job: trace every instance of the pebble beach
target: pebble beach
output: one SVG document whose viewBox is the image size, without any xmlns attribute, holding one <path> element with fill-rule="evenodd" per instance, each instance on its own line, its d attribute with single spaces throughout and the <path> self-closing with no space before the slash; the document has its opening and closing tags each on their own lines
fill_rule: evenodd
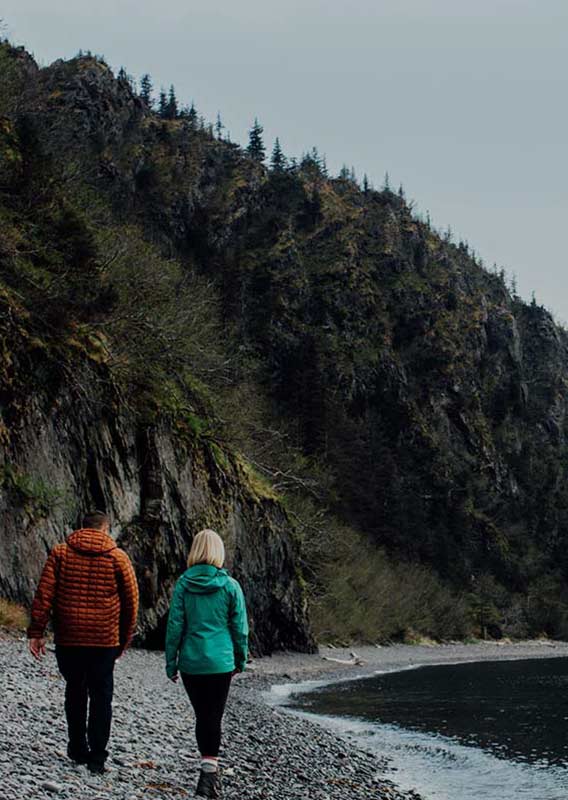
<svg viewBox="0 0 568 800">
<path fill-rule="evenodd" d="M 199 766 L 194 740 L 192 711 L 181 684 L 173 684 L 165 677 L 163 653 L 131 649 L 117 664 L 115 675 L 115 700 L 108 773 L 93 777 L 84 766 L 76 766 L 66 757 L 66 734 L 63 706 L 64 683 L 57 669 L 52 645 L 42 663 L 33 662 L 24 640 L 0 639 L 0 797 L 4 800 L 72 800 L 132 800 L 193 797 Z M 467 661 L 568 656 L 568 643 L 538 642 L 511 644 L 457 644 L 429 646 L 398 645 L 357 649 L 357 665 L 348 650 L 325 648 L 312 655 L 282 653 L 255 661 L 251 670 L 235 678 L 226 712 L 222 756 L 224 797 L 245 800 L 421 800 L 416 792 L 403 792 L 383 777 L 386 762 L 315 722 L 291 713 L 272 700 L 280 695 L 271 686 L 305 681 L 341 679 L 397 669 L 413 664 L 457 663 Z"/>
</svg>

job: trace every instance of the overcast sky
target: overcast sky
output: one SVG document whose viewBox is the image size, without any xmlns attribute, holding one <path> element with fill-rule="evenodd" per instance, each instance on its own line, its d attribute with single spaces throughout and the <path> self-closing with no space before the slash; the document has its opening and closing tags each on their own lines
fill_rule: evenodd
<svg viewBox="0 0 568 800">
<path fill-rule="evenodd" d="M 419 211 L 429 210 L 434 224 L 468 240 L 489 266 L 494 262 L 517 276 L 520 293 L 528 299 L 532 292 L 563 321 L 568 321 L 568 158 L 568 2 L 561 0 L 310 0 L 161 0 L 3 0 L 1 11 L 10 39 L 29 48 L 41 64 L 88 49 L 104 56 L 115 69 L 122 65 L 135 77 L 149 71 L 157 87 L 174 83 L 180 102 L 194 100 L 199 111 L 213 122 L 219 110 L 233 140 L 246 143 L 247 131 L 256 115 L 264 126 L 267 146 L 278 136 L 287 155 L 298 155 L 315 144 L 327 156 L 328 167 L 337 172 L 344 161 L 379 187 L 387 170 L 395 188 L 401 181 Z"/>
</svg>

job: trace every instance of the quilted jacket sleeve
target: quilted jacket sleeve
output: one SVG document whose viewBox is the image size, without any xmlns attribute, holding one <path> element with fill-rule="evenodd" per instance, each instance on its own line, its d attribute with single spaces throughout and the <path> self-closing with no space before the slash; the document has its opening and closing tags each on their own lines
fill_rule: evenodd
<svg viewBox="0 0 568 800">
<path fill-rule="evenodd" d="M 229 618 L 229 626 L 233 643 L 236 669 L 241 672 L 245 671 L 248 654 L 248 635 L 249 631 L 246 607 L 244 595 L 241 587 L 237 580 L 232 579 L 232 587 L 231 604 Z"/>
<path fill-rule="evenodd" d="M 121 606 L 120 615 L 120 645 L 123 650 L 129 646 L 135 631 L 139 604 L 139 591 L 136 576 L 131 562 L 128 556 L 123 550 L 117 549 L 115 554 L 117 569 L 117 580 Z"/>
<path fill-rule="evenodd" d="M 60 546 L 56 546 L 50 553 L 44 566 L 31 608 L 31 618 L 27 633 L 28 638 L 43 638 L 52 609 L 57 589 L 57 581 L 58 565 L 60 553 Z"/>
</svg>

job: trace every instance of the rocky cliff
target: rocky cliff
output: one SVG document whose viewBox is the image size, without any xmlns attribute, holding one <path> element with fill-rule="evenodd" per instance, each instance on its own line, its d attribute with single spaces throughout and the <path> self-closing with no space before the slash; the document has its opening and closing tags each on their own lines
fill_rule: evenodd
<svg viewBox="0 0 568 800">
<path fill-rule="evenodd" d="M 149 251 L 133 229 L 115 231 L 107 214 L 95 232 L 92 214 L 84 211 L 80 194 L 86 178 L 81 161 L 72 159 L 73 149 L 91 129 L 102 137 L 115 138 L 142 106 L 119 86 L 108 68 L 88 59 L 72 68 L 68 82 L 59 72 L 70 69 L 63 62 L 42 73 L 24 51 L 4 48 L 4 113 L 0 128 L 2 231 L 0 235 L 1 407 L 0 436 L 0 595 L 22 602 L 29 602 L 48 550 L 76 525 L 82 512 L 95 506 L 111 513 L 114 535 L 133 560 L 140 584 L 141 610 L 137 642 L 160 645 L 173 584 L 184 567 L 192 536 L 202 527 L 214 527 L 225 537 L 229 569 L 242 582 L 251 615 L 253 651 L 261 654 L 284 648 L 312 649 L 295 526 L 269 485 L 253 472 L 247 461 L 207 428 L 207 408 L 189 351 L 181 351 L 191 337 L 187 327 L 196 310 L 181 318 L 176 329 L 162 323 L 167 313 L 159 300 L 172 304 L 180 295 L 180 275 L 154 251 Z M 123 257 L 123 284 L 103 277 L 105 254 L 97 235 L 102 231 L 103 238 L 111 234 Z M 59 95 L 74 104 L 72 121 L 56 111 Z M 92 76 L 106 88 L 103 94 L 92 90 Z M 196 294 L 193 282 L 185 295 Z M 88 193 L 87 205 L 97 201 Z"/>
<path fill-rule="evenodd" d="M 235 567 L 254 600 L 258 646 L 309 645 L 294 547 L 286 519 L 299 521 L 305 549 L 316 561 L 360 536 L 396 563 L 425 565 L 465 608 L 459 631 L 560 634 L 568 630 L 566 445 L 567 334 L 543 307 L 523 302 L 499 272 L 487 270 L 465 242 L 455 242 L 415 214 L 404 193 L 360 187 L 347 172 L 331 178 L 316 151 L 291 162 L 282 157 L 270 167 L 232 142 L 220 139 L 190 111 L 162 116 L 141 99 L 124 73 L 117 78 L 101 59 L 83 56 L 38 70 L 24 51 L 11 51 L 18 99 L 9 93 L 3 131 L 5 203 L 5 323 L 16 319 L 23 336 L 20 352 L 5 351 L 4 374 L 12 383 L 4 404 L 3 421 L 20 474 L 44 469 L 35 442 L 49 438 L 45 465 L 56 463 L 55 423 L 68 408 L 59 484 L 67 482 L 82 502 L 105 503 L 115 514 L 122 540 L 139 562 L 146 600 L 145 632 L 157 631 L 171 583 L 187 546 L 186 530 L 213 517 L 229 536 Z M 104 390 L 93 418 L 70 392 L 76 370 L 77 353 L 111 372 L 119 400 Z M 46 380 L 50 406 L 17 412 L 18 384 L 28 363 Z M 56 512 L 28 536 L 9 526 L 10 553 L 24 554 L 38 542 L 50 543 L 60 527 Z M 2 565 L 9 593 L 25 597 L 36 573 Z M 338 605 L 324 606 L 330 582 L 309 563 L 310 580 L 330 619 Z M 355 560 L 344 584 L 362 593 Z M 309 520 L 297 502 L 302 493 L 309 498 Z M 201 333 L 213 319 L 218 327 L 207 337 Z M 407 622 L 395 619 L 392 631 L 404 631 Z M 286 514 L 273 493 L 285 494 Z M 179 425 L 185 450 L 180 461 Z"/>
<path fill-rule="evenodd" d="M 105 401 L 90 394 L 87 400 L 65 390 L 47 404 L 35 396 L 0 456 L 0 517 L 3 526 L 0 541 L 0 595 L 25 602 L 30 600 L 48 550 L 63 537 L 83 509 L 95 507 L 107 509 L 113 521 L 113 535 L 133 560 L 140 585 L 141 607 L 137 641 L 158 646 L 161 642 L 173 584 L 183 570 L 193 535 L 203 527 L 215 527 L 225 538 L 229 569 L 242 583 L 252 617 L 252 643 L 255 653 L 268 653 L 275 649 L 309 649 L 312 645 L 291 523 L 281 506 L 264 486 L 252 484 L 240 460 L 205 445 L 182 443 L 165 425 L 142 426 L 126 409 L 106 407 Z"/>
</svg>

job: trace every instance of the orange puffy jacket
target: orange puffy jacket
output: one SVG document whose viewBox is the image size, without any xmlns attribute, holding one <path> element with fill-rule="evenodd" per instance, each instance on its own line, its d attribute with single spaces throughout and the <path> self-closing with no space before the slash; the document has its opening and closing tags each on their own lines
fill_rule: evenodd
<svg viewBox="0 0 568 800">
<path fill-rule="evenodd" d="M 83 529 L 74 532 L 62 543 L 53 548 L 44 567 L 31 609 L 31 623 L 28 629 L 28 638 L 43 638 L 52 609 L 56 644 L 71 646 L 127 647 L 134 633 L 138 608 L 138 588 L 133 567 L 126 553 L 118 547 L 112 538 L 99 530 Z"/>
</svg>

